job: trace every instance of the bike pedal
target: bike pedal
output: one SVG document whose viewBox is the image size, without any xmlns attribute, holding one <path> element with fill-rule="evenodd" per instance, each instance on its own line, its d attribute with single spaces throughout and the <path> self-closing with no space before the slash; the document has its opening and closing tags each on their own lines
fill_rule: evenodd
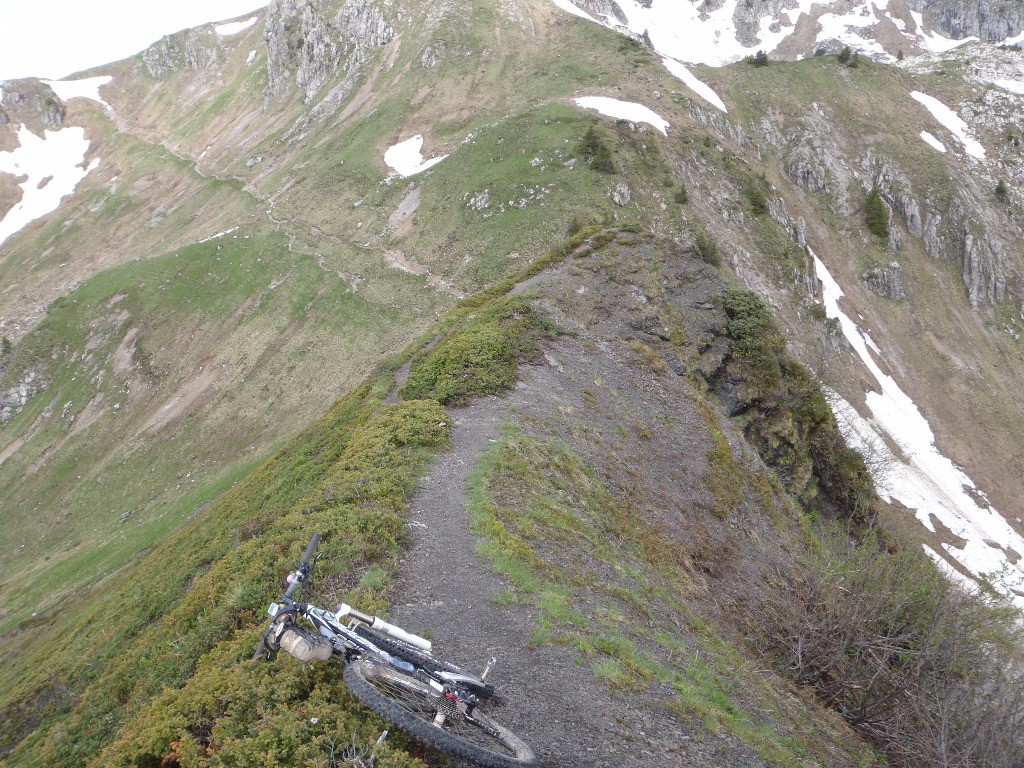
<svg viewBox="0 0 1024 768">
<path fill-rule="evenodd" d="M 481 680 L 485 680 L 491 670 L 497 661 L 496 657 L 491 656 L 483 672 L 481 673 L 480 678 Z"/>
</svg>

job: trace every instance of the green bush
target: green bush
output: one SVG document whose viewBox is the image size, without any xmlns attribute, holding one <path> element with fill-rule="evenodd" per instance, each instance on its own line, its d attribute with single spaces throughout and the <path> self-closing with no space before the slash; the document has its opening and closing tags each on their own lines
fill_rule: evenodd
<svg viewBox="0 0 1024 768">
<path fill-rule="evenodd" d="M 714 266 L 719 266 L 721 261 L 718 244 L 711 234 L 701 226 L 694 226 L 694 245 L 698 255 L 704 262 Z"/>
<path fill-rule="evenodd" d="M 836 56 L 840 64 L 846 64 L 851 60 L 852 52 L 849 46 L 844 46 L 840 53 Z"/>
<path fill-rule="evenodd" d="M 767 180 L 763 178 L 757 179 L 748 179 L 744 184 L 742 188 L 742 194 L 747 201 L 753 213 L 757 216 L 761 216 L 769 213 L 769 204 L 766 191 L 768 186 Z"/>
<path fill-rule="evenodd" d="M 534 358 L 539 354 L 538 339 L 553 333 L 553 327 L 523 300 L 516 297 L 508 297 L 496 301 L 445 338 L 413 364 L 407 383 L 399 392 L 404 399 L 431 398 L 445 404 L 463 404 L 476 395 L 497 394 L 512 386 L 519 361 Z"/>
<path fill-rule="evenodd" d="M 1009 190 L 1005 180 L 1000 178 L 996 186 L 994 191 L 995 197 L 1001 202 L 1006 204 L 1009 200 Z"/>
<path fill-rule="evenodd" d="M 767 52 L 760 50 L 752 56 L 747 57 L 746 62 L 755 67 L 764 67 L 769 65 L 770 61 Z"/>
<path fill-rule="evenodd" d="M 1018 651 L 1023 638 L 1017 610 L 997 605 L 978 591 L 965 592 L 959 582 L 949 579 L 914 545 L 901 546 L 872 532 L 857 543 L 844 528 L 824 528 L 818 542 L 804 553 L 803 563 L 770 593 L 759 625 L 763 627 L 776 662 L 882 749 L 895 766 L 1006 767 L 1021 765 L 1024 758 L 1024 671 Z"/>
<path fill-rule="evenodd" d="M 865 218 L 869 231 L 879 237 L 887 239 L 889 235 L 889 211 L 877 187 L 873 187 L 866 198 L 865 207 Z"/>
<path fill-rule="evenodd" d="M 687 204 L 689 201 L 688 191 L 685 184 L 681 183 L 679 187 L 675 193 L 673 198 L 675 203 L 682 205 Z"/>
<path fill-rule="evenodd" d="M 824 394 L 811 373 L 787 353 L 785 336 L 779 331 L 770 312 L 757 295 L 747 291 L 732 290 L 725 293 L 720 300 L 728 318 L 726 330 L 733 343 L 719 384 L 739 383 L 731 409 L 743 417 L 745 434 L 767 463 L 775 469 L 791 492 L 805 503 L 821 506 L 828 511 L 860 523 L 872 520 L 877 512 L 877 497 L 870 474 L 862 456 L 847 446 Z"/>
<path fill-rule="evenodd" d="M 595 126 L 591 125 L 588 129 L 577 150 L 586 157 L 591 168 L 603 173 L 612 174 L 616 172 L 612 150 Z"/>
</svg>

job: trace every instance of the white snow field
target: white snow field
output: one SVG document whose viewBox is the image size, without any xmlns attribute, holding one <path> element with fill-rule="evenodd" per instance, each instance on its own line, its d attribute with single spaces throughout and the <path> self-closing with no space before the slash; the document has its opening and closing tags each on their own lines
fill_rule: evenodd
<svg viewBox="0 0 1024 768">
<path fill-rule="evenodd" d="M 20 126 L 17 134 L 20 146 L 11 152 L 0 152 L 0 170 L 18 177 L 28 176 L 21 184 L 22 198 L 0 221 L 0 245 L 31 222 L 57 209 L 62 199 L 73 192 L 80 181 L 99 164 L 99 159 L 94 159 L 87 168 L 82 166 L 90 143 L 81 127 L 70 127 L 57 131 L 45 131 L 41 139 L 24 126 Z"/>
<path fill-rule="evenodd" d="M 571 14 L 588 20 L 593 22 L 600 23 L 586 12 L 568 0 L 552 0 L 556 5 L 563 10 Z"/>
<path fill-rule="evenodd" d="M 944 144 L 936 137 L 930 133 L 925 131 L 921 131 L 920 136 L 923 140 L 939 152 L 944 153 L 947 151 Z"/>
<path fill-rule="evenodd" d="M 925 32 L 922 14 L 913 12 L 914 30 L 909 30 L 906 21 L 890 12 L 890 0 L 864 0 L 844 13 L 820 13 L 826 8 L 823 0 L 791 0 L 794 7 L 760 18 L 756 44 L 749 47 L 740 42 L 735 17 L 738 5 L 748 0 L 725 0 L 717 10 L 709 10 L 702 0 L 649 0 L 646 7 L 636 0 L 611 0 L 621 11 L 625 24 L 613 15 L 592 16 L 568 0 L 551 0 L 560 8 L 570 13 L 635 36 L 647 34 L 655 50 L 663 56 L 680 62 L 718 67 L 737 61 L 760 50 L 771 53 L 793 34 L 801 17 L 816 15 L 817 42 L 837 41 L 864 52 L 891 59 L 866 29 L 881 21 L 890 20 L 907 39 L 915 41 L 930 52 L 943 52 L 975 39 L 951 40 L 935 32 Z"/>
<path fill-rule="evenodd" d="M 213 28 L 216 34 L 222 36 L 229 36 L 237 34 L 253 26 L 257 22 L 258 17 L 254 16 L 246 20 L 237 22 L 232 22 L 218 25 Z"/>
<path fill-rule="evenodd" d="M 660 131 L 663 135 L 667 135 L 668 121 L 649 108 L 639 104 L 606 97 L 582 97 L 574 99 L 576 104 L 586 109 L 596 110 L 603 115 L 613 118 L 648 124 Z"/>
<path fill-rule="evenodd" d="M 42 80 L 41 82 L 51 88 L 59 99 L 65 102 L 74 98 L 87 98 L 98 102 L 109 109 L 110 107 L 99 94 L 99 87 L 109 84 L 112 80 L 112 76 L 98 76 L 96 77 L 73 80 Z"/>
<path fill-rule="evenodd" d="M 914 512 L 918 520 L 930 531 L 936 532 L 936 520 L 966 542 L 961 546 L 943 544 L 945 557 L 958 563 L 977 578 L 984 578 L 1024 610 L 1024 561 L 1017 556 L 1024 554 L 1024 539 L 986 499 L 984 494 L 963 470 L 938 451 L 930 425 L 910 398 L 891 377 L 883 372 L 869 349 L 867 337 L 839 307 L 839 299 L 845 294 L 821 261 L 812 251 L 817 276 L 821 283 L 827 316 L 838 320 L 844 335 L 877 384 L 879 390 L 866 392 L 865 401 L 872 418 L 865 418 L 835 392 L 827 392 L 843 434 L 852 446 L 873 458 L 875 481 L 880 495 L 889 500 L 895 499 Z M 889 449 L 883 436 L 899 447 L 898 457 Z M 939 558 L 939 554 L 926 546 L 930 556 Z M 883 358 L 876 345 L 871 345 L 879 359 Z"/>
<path fill-rule="evenodd" d="M 384 160 L 386 164 L 402 177 L 408 177 L 424 171 L 445 159 L 448 154 L 426 160 L 422 157 L 421 152 L 423 141 L 422 135 L 416 135 L 391 147 L 384 153 Z"/>
<path fill-rule="evenodd" d="M 1003 90 L 1020 95 L 1024 95 L 1024 81 L 1020 80 L 1000 79 L 996 79 L 991 81 L 993 85 Z"/>
<path fill-rule="evenodd" d="M 724 113 L 728 112 L 726 105 L 716 92 L 708 85 L 696 77 L 685 65 L 665 56 L 662 61 L 667 70 L 703 99 L 720 110 Z"/>
<path fill-rule="evenodd" d="M 970 135 L 968 126 L 955 112 L 940 101 L 933 97 L 918 91 L 912 91 L 910 96 L 927 108 L 934 118 L 950 131 L 961 144 L 969 155 L 978 159 L 984 159 L 986 154 L 983 146 L 974 137 Z"/>
</svg>

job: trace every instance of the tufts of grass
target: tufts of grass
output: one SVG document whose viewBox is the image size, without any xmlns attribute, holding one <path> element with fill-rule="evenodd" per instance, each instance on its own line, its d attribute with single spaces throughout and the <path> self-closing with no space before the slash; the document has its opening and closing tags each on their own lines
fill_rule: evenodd
<svg viewBox="0 0 1024 768">
<path fill-rule="evenodd" d="M 598 679 L 616 691 L 638 693 L 656 682 L 677 692 L 672 707 L 715 733 L 732 734 L 770 764 L 788 766 L 825 765 L 830 757 L 821 735 L 835 726 L 813 716 L 814 727 L 791 734 L 783 723 L 809 716 L 724 640 L 717 627 L 690 612 L 678 599 L 687 589 L 690 574 L 678 544 L 669 533 L 650 524 L 628 498 L 615 494 L 562 443 L 524 435 L 517 427 L 508 426 L 502 439 L 487 451 L 470 480 L 469 508 L 484 551 L 497 571 L 510 574 L 510 560 L 518 559 L 520 584 L 524 572 L 529 574 L 526 590 L 513 584 L 515 599 L 531 602 L 540 610 L 530 638 L 534 646 L 560 642 L 576 649 Z M 776 720 L 769 712 L 786 714 Z"/>
<path fill-rule="evenodd" d="M 521 298 L 511 297 L 497 301 L 483 309 L 462 327 L 447 336 L 413 364 L 407 383 L 399 392 L 403 398 L 432 398 L 444 404 L 464 404 L 473 396 L 497 394 L 509 388 L 515 380 L 517 367 L 521 360 L 533 360 L 539 353 L 538 339 L 552 336 L 554 330 L 550 323 Z"/>
</svg>

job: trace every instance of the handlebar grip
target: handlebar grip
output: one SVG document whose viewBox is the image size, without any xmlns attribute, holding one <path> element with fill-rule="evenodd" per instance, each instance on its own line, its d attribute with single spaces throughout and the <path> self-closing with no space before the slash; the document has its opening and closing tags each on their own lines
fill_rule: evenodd
<svg viewBox="0 0 1024 768">
<path fill-rule="evenodd" d="M 432 646 L 431 641 L 410 633 L 379 618 L 374 617 L 371 628 L 385 633 L 396 639 L 419 648 L 424 651 L 429 652 Z"/>
<path fill-rule="evenodd" d="M 301 561 L 300 565 L 307 565 L 310 561 L 315 553 L 321 538 L 321 532 L 315 532 L 311 541 Z"/>
<path fill-rule="evenodd" d="M 313 537 L 303 556 L 296 573 L 296 577 L 289 585 L 284 594 L 284 598 L 290 599 L 300 584 L 307 579 L 310 574 L 309 565 L 314 555 L 321 538 L 321 533 L 315 532 Z"/>
</svg>

